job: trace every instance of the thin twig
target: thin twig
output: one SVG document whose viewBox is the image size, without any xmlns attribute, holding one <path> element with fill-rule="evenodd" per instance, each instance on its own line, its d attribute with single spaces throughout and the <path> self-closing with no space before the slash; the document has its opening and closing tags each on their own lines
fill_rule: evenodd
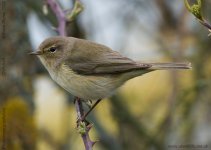
<svg viewBox="0 0 211 150">
<path fill-rule="evenodd" d="M 203 1 L 201 0 L 199 0 L 195 1 L 195 3 L 191 5 L 189 4 L 188 0 L 184 0 L 186 8 L 188 9 L 188 11 L 192 13 L 198 20 L 201 24 L 207 28 L 210 33 L 209 34 L 210 37 L 211 33 L 211 24 L 209 23 L 208 22 L 204 17 L 202 13 L 202 5 Z"/>
<path fill-rule="evenodd" d="M 57 30 L 59 35 L 64 36 L 66 36 L 67 35 L 66 30 L 66 21 L 65 12 L 62 10 L 60 5 L 54 0 L 46 0 L 47 4 L 49 5 L 51 9 L 54 13 L 56 16 L 58 21 L 58 25 Z"/>
<path fill-rule="evenodd" d="M 82 101 L 80 98 L 76 98 L 75 105 L 77 113 L 77 115 L 79 122 L 77 123 L 78 129 L 80 124 L 81 124 L 83 128 L 81 129 L 85 132 L 80 132 L 86 150 L 92 150 L 93 145 L 97 142 L 91 142 L 89 135 L 89 132 L 92 126 L 93 125 L 89 124 L 87 125 L 83 120 L 84 111 L 82 103 Z M 66 36 L 67 35 L 66 28 L 66 24 L 68 20 L 66 19 L 67 17 L 65 11 L 63 11 L 61 7 L 57 1 L 53 0 L 45 0 L 46 4 L 49 6 L 56 16 L 58 21 L 58 27 L 55 29 L 59 32 L 57 33 L 62 36 Z M 83 10 L 81 3 L 79 6 L 79 0 L 78 0 L 74 3 L 78 2 L 77 3 L 77 5 L 75 4 L 73 10 L 71 11 L 73 15 L 67 19 L 71 20 Z M 78 6 L 79 8 L 76 7 Z M 74 12 L 75 11 L 77 12 Z"/>
<path fill-rule="evenodd" d="M 211 24 L 210 24 L 205 20 L 203 21 L 199 20 L 199 22 L 207 28 L 209 29 L 207 30 L 211 30 Z"/>
<path fill-rule="evenodd" d="M 85 147 L 86 150 L 92 150 L 92 146 L 96 143 L 91 141 L 89 136 L 89 132 L 92 126 L 93 125 L 86 125 L 82 127 L 84 130 L 84 132 L 82 133 L 80 133 L 84 143 Z M 79 121 L 79 123 L 77 125 L 79 129 L 79 124 L 82 123 L 86 123 L 81 121 L 83 117 L 84 113 L 84 111 L 81 99 L 77 98 L 76 97 L 75 104 L 75 105 L 77 113 L 77 118 Z"/>
</svg>

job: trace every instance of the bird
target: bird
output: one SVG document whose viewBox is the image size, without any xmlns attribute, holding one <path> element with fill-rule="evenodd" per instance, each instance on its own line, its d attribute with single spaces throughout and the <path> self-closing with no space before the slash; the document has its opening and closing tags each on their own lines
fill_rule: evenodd
<svg viewBox="0 0 211 150">
<path fill-rule="evenodd" d="M 127 81 L 135 77 L 157 70 L 180 69 L 191 69 L 191 63 L 146 63 L 138 62 L 126 57 L 106 46 L 87 40 L 71 37 L 54 36 L 46 39 L 42 42 L 37 50 L 30 53 L 32 55 L 37 55 L 46 69 L 49 73 L 52 79 L 67 91 L 73 95 L 82 99 L 85 101 L 91 100 L 93 101 L 106 98 L 110 96 L 120 87 Z"/>
</svg>

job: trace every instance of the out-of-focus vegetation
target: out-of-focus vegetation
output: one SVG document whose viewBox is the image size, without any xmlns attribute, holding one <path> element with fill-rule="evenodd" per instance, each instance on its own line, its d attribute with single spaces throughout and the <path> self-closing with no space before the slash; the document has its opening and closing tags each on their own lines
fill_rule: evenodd
<svg viewBox="0 0 211 150">
<path fill-rule="evenodd" d="M 20 98 L 15 97 L 11 97 L 11 99 L 8 99 L 1 108 L 0 116 L 3 116 L 0 125 L 1 132 L 4 129 L 4 136 L 2 132 L 1 133 L 0 140 L 0 141 L 4 141 L 6 144 L 5 148 L 8 149 L 12 150 L 31 149 L 35 149 L 36 145 L 37 130 L 36 130 L 34 117 L 32 115 L 26 103 Z M 5 144 L 3 143 L 1 142 L 1 144 Z"/>
<path fill-rule="evenodd" d="M 183 1 L 171 0 L 153 0 L 149 1 L 137 0 L 117 0 L 115 1 L 101 0 L 104 5 L 97 5 L 99 0 L 87 0 L 86 2 L 82 0 L 84 4 L 85 10 L 74 22 L 68 24 L 68 35 L 76 37 L 93 39 L 101 34 L 105 34 L 105 31 L 115 24 L 117 30 L 120 28 L 118 35 L 110 34 L 118 38 L 111 42 L 115 43 L 114 47 L 119 47 L 123 53 L 132 56 L 133 51 L 127 48 L 132 48 L 128 43 L 140 42 L 132 45 L 134 49 L 142 49 L 144 44 L 147 48 L 147 44 L 137 34 L 144 34 L 148 40 L 150 45 L 156 45 L 155 53 L 151 56 L 147 58 L 141 55 L 134 58 L 153 61 L 154 57 L 158 61 L 189 61 L 193 64 L 193 69 L 189 71 L 157 71 L 129 81 L 112 97 L 101 102 L 88 118 L 95 125 L 91 131 L 91 138 L 101 141 L 95 145 L 94 149 L 117 150 L 144 149 L 169 150 L 171 145 L 191 144 L 196 145 L 208 145 L 208 150 L 211 146 L 211 125 L 210 121 L 211 105 L 211 43 L 206 29 L 198 23 L 185 7 Z M 6 19 L 5 38 L 1 38 L 0 42 L 0 58 L 1 68 L 0 83 L 0 146 L 5 146 L 9 149 L 19 150 L 20 149 L 37 149 L 41 150 L 54 149 L 65 150 L 69 149 L 80 150 L 84 148 L 80 137 L 75 128 L 76 122 L 75 108 L 71 100 L 71 96 L 51 81 L 45 78 L 49 77 L 46 71 L 38 60 L 27 55 L 31 48 L 28 31 L 26 24 L 28 16 L 32 11 L 36 13 L 43 23 L 50 28 L 48 19 L 55 27 L 57 23 L 54 14 L 50 11 L 46 17 L 42 12 L 43 1 L 6 1 Z M 202 5 L 202 10 L 208 21 L 211 20 L 211 15 L 210 1 L 203 1 L 207 5 Z M 95 12 L 96 7 L 103 7 L 100 9 L 107 9 L 112 14 Z M 101 23 L 98 18 L 104 18 L 110 21 Z M 108 3 L 112 3 L 111 8 L 105 6 Z M 107 41 L 115 39 L 110 37 Z M 83 21 L 85 15 L 87 21 Z M 145 53 L 140 50 L 139 54 Z"/>
</svg>

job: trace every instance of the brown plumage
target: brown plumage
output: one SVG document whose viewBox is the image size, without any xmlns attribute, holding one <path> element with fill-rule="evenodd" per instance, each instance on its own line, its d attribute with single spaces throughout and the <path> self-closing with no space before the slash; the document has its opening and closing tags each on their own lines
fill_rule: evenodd
<svg viewBox="0 0 211 150">
<path fill-rule="evenodd" d="M 60 85 L 69 92 L 75 96 L 85 99 L 90 100 L 95 100 L 107 97 L 113 93 L 116 89 L 130 79 L 155 70 L 166 69 L 190 69 L 191 67 L 190 63 L 142 63 L 136 62 L 128 58 L 123 56 L 119 53 L 103 45 L 99 44 L 86 40 L 79 39 L 71 37 L 58 37 L 60 36 L 47 39 L 39 46 L 39 50 L 32 53 L 39 56 L 40 60 L 47 69 L 53 79 Z"/>
</svg>

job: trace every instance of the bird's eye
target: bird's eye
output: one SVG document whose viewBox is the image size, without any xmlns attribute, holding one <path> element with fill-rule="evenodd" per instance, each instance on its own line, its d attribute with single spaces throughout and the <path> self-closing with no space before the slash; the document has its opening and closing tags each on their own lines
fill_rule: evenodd
<svg viewBox="0 0 211 150">
<path fill-rule="evenodd" d="M 56 47 L 52 47 L 48 49 L 50 50 L 49 51 L 52 53 L 54 53 L 56 51 Z"/>
</svg>

